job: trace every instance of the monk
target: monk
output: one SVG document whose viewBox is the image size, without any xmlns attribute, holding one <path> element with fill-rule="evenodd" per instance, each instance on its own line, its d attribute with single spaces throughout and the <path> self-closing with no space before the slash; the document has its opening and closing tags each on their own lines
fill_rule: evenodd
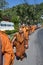
<svg viewBox="0 0 43 65">
<path fill-rule="evenodd" d="M 24 41 L 24 37 L 23 33 L 21 29 L 19 29 L 19 33 L 18 31 L 14 36 L 13 41 L 12 39 L 13 46 L 17 47 L 16 48 L 16 52 L 15 55 L 16 53 L 16 57 L 19 61 L 20 58 L 21 60 L 25 57 L 23 56 L 26 56 L 25 51 L 25 46 Z"/>
<path fill-rule="evenodd" d="M 31 27 L 32 31 L 32 34 L 37 28 L 37 26 L 36 25 L 32 25 Z"/>
<path fill-rule="evenodd" d="M 25 49 L 29 48 L 28 47 L 28 37 L 30 30 L 31 29 L 27 26 L 23 25 L 22 26 L 21 28 L 24 34 L 24 38 L 25 44 Z"/>
<path fill-rule="evenodd" d="M 14 55 L 12 46 L 10 41 L 8 37 L 4 32 L 0 31 L 0 35 L 2 46 L 2 53 L 4 57 L 4 65 L 13 65 Z"/>
<path fill-rule="evenodd" d="M 28 49 L 29 45 L 28 47 L 28 43 L 30 32 L 30 26 L 26 26 L 25 28 L 26 30 L 24 35 L 25 43 L 25 48 Z"/>
</svg>

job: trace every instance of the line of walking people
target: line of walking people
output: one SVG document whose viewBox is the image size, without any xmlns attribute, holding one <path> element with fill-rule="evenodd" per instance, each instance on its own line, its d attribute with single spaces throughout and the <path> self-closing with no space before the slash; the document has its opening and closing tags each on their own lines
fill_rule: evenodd
<svg viewBox="0 0 43 65">
<path fill-rule="evenodd" d="M 23 60 L 23 58 L 25 58 L 26 57 L 27 58 L 26 52 L 25 51 L 29 48 L 29 43 L 28 40 L 29 40 L 29 36 L 31 32 L 34 32 L 35 28 L 33 26 L 34 30 L 31 28 L 31 26 L 25 26 L 25 25 L 21 25 L 21 27 L 19 28 L 19 32 L 17 32 L 15 33 L 13 38 L 11 42 L 10 39 L 8 38 L 8 35 L 1 31 L 0 31 L 0 50 L 1 50 L 2 54 L 0 53 L 0 65 L 3 65 L 1 58 L 2 59 L 2 56 L 4 56 L 4 65 L 13 65 L 14 59 L 15 59 L 15 56 L 18 61 L 20 59 L 20 60 Z M 13 50 L 15 46 L 16 49 L 15 49 L 16 51 Z M 33 30 L 33 31 L 32 30 Z M 2 50 L 1 49 L 2 49 Z"/>
</svg>

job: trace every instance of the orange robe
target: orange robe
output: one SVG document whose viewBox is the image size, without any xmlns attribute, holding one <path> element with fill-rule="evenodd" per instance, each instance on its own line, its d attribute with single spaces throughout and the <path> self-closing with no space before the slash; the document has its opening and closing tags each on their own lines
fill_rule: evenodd
<svg viewBox="0 0 43 65">
<path fill-rule="evenodd" d="M 21 57 L 19 58 L 23 58 L 23 54 L 25 53 L 25 48 L 24 41 L 24 37 L 22 33 L 20 35 L 19 31 L 15 36 L 16 40 L 15 38 L 15 42 L 14 40 L 12 41 L 14 46 L 16 47 L 16 56 Z"/>
<path fill-rule="evenodd" d="M 28 26 L 23 26 L 25 27 L 21 27 L 22 30 L 24 34 L 24 38 L 25 44 L 25 48 L 28 48 L 28 37 L 30 30 L 29 32 L 30 28 L 29 30 Z"/>
<path fill-rule="evenodd" d="M 28 43 L 30 31 L 30 29 L 27 25 L 26 28 L 26 29 L 24 37 L 25 39 L 25 45 L 27 49 L 28 47 Z"/>
<path fill-rule="evenodd" d="M 2 52 L 4 55 L 4 65 L 12 65 L 14 59 L 14 55 L 12 46 L 8 37 L 6 34 L 0 31 L 0 35 L 2 42 Z"/>
<path fill-rule="evenodd" d="M 32 25 L 31 28 L 32 34 L 36 29 L 37 27 L 34 25 Z"/>
</svg>

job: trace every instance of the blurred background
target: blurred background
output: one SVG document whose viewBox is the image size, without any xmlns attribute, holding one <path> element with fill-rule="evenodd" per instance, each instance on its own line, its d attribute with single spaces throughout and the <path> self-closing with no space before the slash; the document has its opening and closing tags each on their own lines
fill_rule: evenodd
<svg viewBox="0 0 43 65">
<path fill-rule="evenodd" d="M 0 0 L 0 30 L 4 30 L 7 34 L 12 34 L 18 31 L 18 29 L 22 24 L 23 23 L 27 25 L 27 24 L 30 25 L 43 25 L 43 0 Z"/>
</svg>

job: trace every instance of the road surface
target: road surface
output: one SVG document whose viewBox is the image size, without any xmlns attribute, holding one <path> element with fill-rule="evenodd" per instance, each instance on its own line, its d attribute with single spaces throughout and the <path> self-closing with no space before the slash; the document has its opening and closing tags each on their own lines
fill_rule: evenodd
<svg viewBox="0 0 43 65">
<path fill-rule="evenodd" d="M 14 65 L 43 65 L 43 29 L 38 29 L 40 30 L 37 30 L 33 33 L 30 35 L 29 40 L 29 48 L 26 52 L 27 56 L 27 58 L 24 58 L 23 61 L 17 60 L 15 58 L 14 63 Z"/>
</svg>

